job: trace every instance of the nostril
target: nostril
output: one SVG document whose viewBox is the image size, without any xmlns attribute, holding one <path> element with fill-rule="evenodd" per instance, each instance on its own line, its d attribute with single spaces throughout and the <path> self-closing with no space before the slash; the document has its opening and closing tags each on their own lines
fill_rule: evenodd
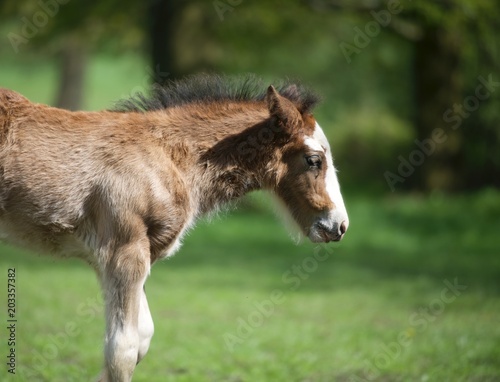
<svg viewBox="0 0 500 382">
<path fill-rule="evenodd" d="M 347 230 L 347 226 L 345 221 L 343 221 L 340 226 L 340 233 L 341 235 L 345 234 L 346 230 Z"/>
</svg>

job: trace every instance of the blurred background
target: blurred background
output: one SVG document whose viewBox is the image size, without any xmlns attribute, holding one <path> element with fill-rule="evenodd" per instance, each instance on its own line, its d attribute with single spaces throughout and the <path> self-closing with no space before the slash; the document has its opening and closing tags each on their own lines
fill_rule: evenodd
<svg viewBox="0 0 500 382">
<path fill-rule="evenodd" d="M 236 74 L 254 73 L 270 84 L 283 77 L 297 78 L 317 91 L 324 100 L 314 113 L 330 140 L 352 226 L 341 244 L 324 247 L 291 243 L 280 222 L 274 218 L 265 196 L 251 194 L 234 213 L 196 227 L 177 256 L 156 266 L 147 287 L 157 332 L 148 356 L 137 368 L 136 379 L 147 381 L 417 381 L 500 381 L 500 71 L 500 3 L 495 1 L 451 0 L 428 1 L 260 0 L 168 0 L 83 2 L 75 0 L 4 1 L 0 1 L 0 87 L 14 89 L 33 101 L 73 110 L 98 110 L 112 107 L 117 100 L 150 90 L 150 85 L 200 72 Z M 99 371 L 103 324 L 97 283 L 83 264 L 23 253 L 11 247 L 1 247 L 2 278 L 10 266 L 19 270 L 19 316 L 32 317 L 19 332 L 18 380 L 68 381 L 91 380 Z M 277 288 L 286 298 L 268 313 L 258 308 Z M 67 322 L 75 323 L 79 333 L 60 332 Z M 467 287 L 450 291 L 449 282 Z"/>
</svg>

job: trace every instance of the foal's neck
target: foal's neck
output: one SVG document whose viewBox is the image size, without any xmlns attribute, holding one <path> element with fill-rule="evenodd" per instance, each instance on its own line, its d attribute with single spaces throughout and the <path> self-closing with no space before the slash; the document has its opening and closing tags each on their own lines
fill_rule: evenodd
<svg viewBox="0 0 500 382">
<path fill-rule="evenodd" d="M 236 103 L 196 106 L 187 106 L 183 113 L 170 116 L 175 125 L 182 125 L 182 129 L 175 129 L 176 132 L 182 132 L 184 144 L 192 148 L 194 156 L 191 168 L 185 170 L 189 182 L 195 195 L 198 213 L 205 214 L 252 191 L 265 187 L 267 170 L 275 155 L 275 148 L 272 144 L 273 132 L 270 125 L 269 113 L 264 103 L 253 102 L 251 103 Z"/>
</svg>

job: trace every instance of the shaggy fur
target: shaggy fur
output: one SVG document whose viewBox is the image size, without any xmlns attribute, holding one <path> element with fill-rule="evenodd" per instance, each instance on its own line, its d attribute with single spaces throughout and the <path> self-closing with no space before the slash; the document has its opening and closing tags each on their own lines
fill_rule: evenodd
<svg viewBox="0 0 500 382">
<path fill-rule="evenodd" d="M 171 81 L 162 86 L 155 86 L 150 96 L 139 93 L 129 99 L 119 101 L 113 110 L 125 112 L 133 111 L 142 112 L 160 110 L 195 103 L 200 103 L 247 102 L 251 101 L 260 102 L 264 101 L 267 93 L 267 88 L 260 79 L 251 75 L 244 77 L 234 77 L 215 75 L 199 74 L 177 81 Z M 319 100 L 318 95 L 301 85 L 287 80 L 282 80 L 275 87 L 278 93 L 295 104 L 302 113 L 310 113 Z"/>
</svg>

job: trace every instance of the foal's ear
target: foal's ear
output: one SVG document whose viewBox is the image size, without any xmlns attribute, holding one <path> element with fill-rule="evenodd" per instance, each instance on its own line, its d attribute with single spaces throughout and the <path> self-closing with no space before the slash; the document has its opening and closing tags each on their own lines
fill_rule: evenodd
<svg viewBox="0 0 500 382">
<path fill-rule="evenodd" d="M 299 126 L 302 117 L 300 113 L 292 102 L 278 93 L 272 85 L 268 87 L 266 99 L 270 115 L 276 122 L 280 126 L 285 129 L 293 129 Z"/>
</svg>

